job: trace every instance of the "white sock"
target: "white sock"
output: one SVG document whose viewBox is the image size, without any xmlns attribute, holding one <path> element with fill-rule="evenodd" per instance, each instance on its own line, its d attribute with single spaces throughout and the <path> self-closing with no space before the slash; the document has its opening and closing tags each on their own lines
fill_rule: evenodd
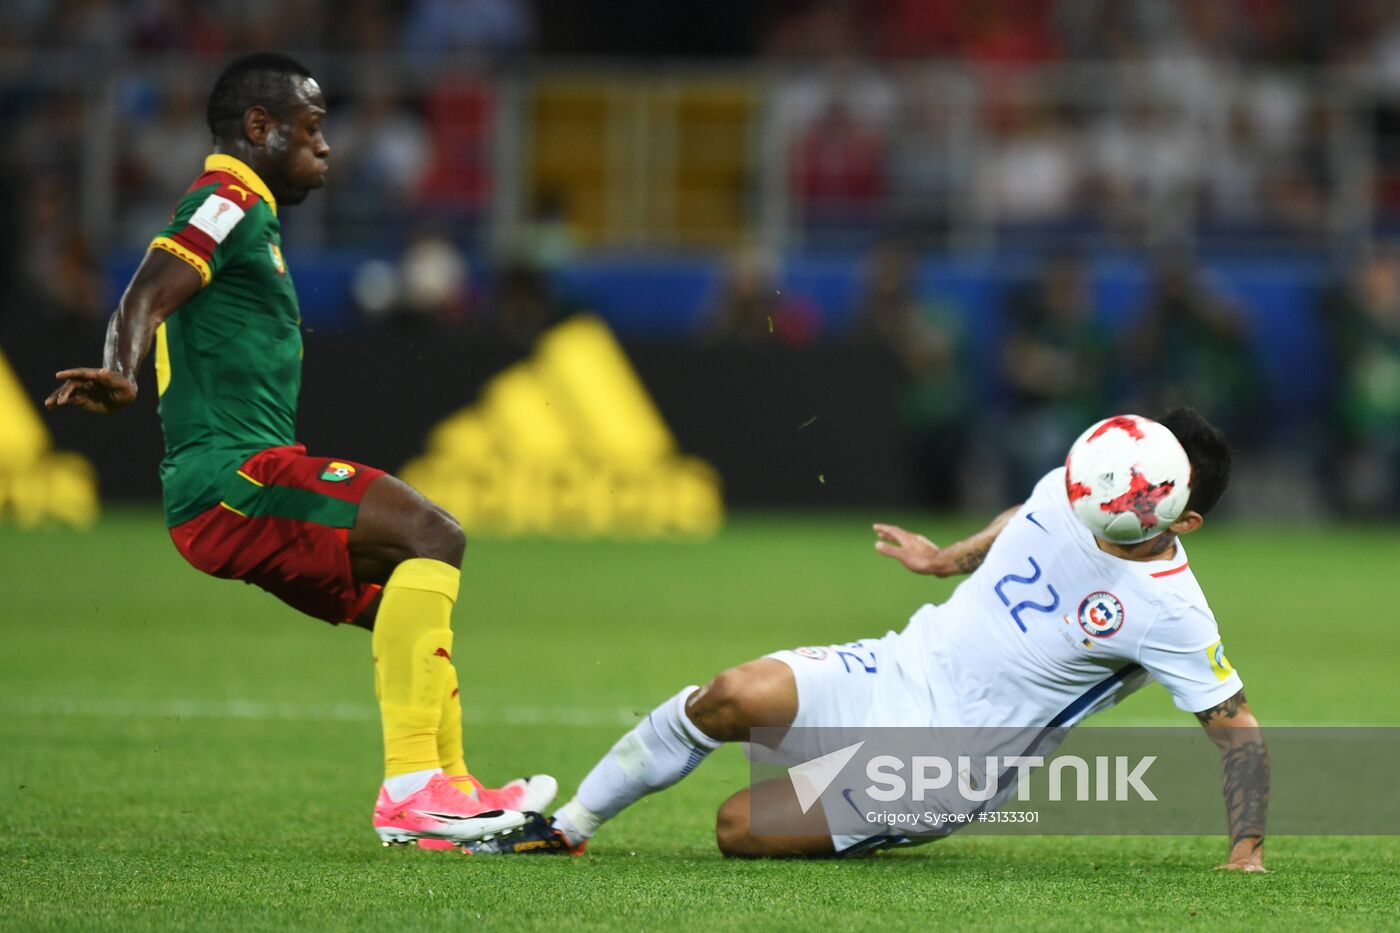
<svg viewBox="0 0 1400 933">
<path fill-rule="evenodd" d="M 711 752 L 723 743 L 704 734 L 685 715 L 685 702 L 698 687 L 688 686 L 658 707 L 613 746 L 584 779 L 574 798 L 553 814 L 554 823 L 575 845 L 588 839 L 600 825 L 645 795 L 667 788 L 692 771 Z"/>
<path fill-rule="evenodd" d="M 602 817 L 582 806 L 576 796 L 555 812 L 552 818 L 553 825 L 562 832 L 571 844 L 577 845 L 590 838 L 604 821 Z"/>
<path fill-rule="evenodd" d="M 443 773 L 440 768 L 434 768 L 390 776 L 385 778 L 384 785 L 391 799 L 395 801 L 399 801 L 425 787 L 434 775 Z"/>
</svg>

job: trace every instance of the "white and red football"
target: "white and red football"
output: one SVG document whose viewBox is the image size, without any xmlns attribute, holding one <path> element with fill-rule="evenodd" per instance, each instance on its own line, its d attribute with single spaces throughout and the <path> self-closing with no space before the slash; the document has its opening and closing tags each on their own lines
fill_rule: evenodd
<svg viewBox="0 0 1400 933">
<path fill-rule="evenodd" d="M 1166 530 L 1184 513 L 1190 492 L 1191 467 L 1184 449 L 1168 428 L 1145 417 L 1127 414 L 1104 419 L 1091 427 L 1074 442 L 1066 461 L 1066 489 L 1074 513 L 1096 536 L 1117 544 L 1132 544 L 1144 541 Z"/>
</svg>

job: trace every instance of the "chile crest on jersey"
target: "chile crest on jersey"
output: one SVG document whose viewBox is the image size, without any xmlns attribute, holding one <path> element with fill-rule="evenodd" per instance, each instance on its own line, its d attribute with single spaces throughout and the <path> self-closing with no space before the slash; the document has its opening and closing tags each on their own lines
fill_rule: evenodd
<svg viewBox="0 0 1400 933">
<path fill-rule="evenodd" d="M 1105 638 L 1114 634 L 1122 627 L 1125 615 L 1122 602 L 1114 595 L 1106 591 L 1090 593 L 1080 604 L 1078 612 L 1078 624 L 1089 635 L 1096 638 Z"/>
</svg>

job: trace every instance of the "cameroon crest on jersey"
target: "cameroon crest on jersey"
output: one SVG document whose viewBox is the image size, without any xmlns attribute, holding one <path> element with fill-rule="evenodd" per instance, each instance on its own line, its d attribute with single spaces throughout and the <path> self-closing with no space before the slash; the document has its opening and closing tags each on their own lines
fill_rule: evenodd
<svg viewBox="0 0 1400 933">
<path fill-rule="evenodd" d="M 338 461 L 330 461 L 326 466 L 320 476 L 321 480 L 329 482 L 344 482 L 353 478 L 356 474 L 356 468 L 350 464 Z"/>
</svg>

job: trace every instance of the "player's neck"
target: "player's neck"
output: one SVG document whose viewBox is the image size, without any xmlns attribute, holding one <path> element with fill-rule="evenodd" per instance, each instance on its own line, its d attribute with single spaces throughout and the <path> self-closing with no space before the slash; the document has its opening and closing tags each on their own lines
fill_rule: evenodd
<svg viewBox="0 0 1400 933">
<path fill-rule="evenodd" d="M 1177 552 L 1176 535 L 1168 532 L 1163 536 L 1133 545 L 1118 545 L 1096 537 L 1095 541 L 1100 550 L 1113 556 L 1132 561 L 1148 561 L 1171 560 L 1175 558 Z"/>
<path fill-rule="evenodd" d="M 214 153 L 229 156 L 241 162 L 254 172 L 262 182 L 279 202 L 285 201 L 284 192 L 278 189 L 274 172 L 266 156 L 261 150 L 253 148 L 243 141 L 230 142 L 216 139 L 213 149 Z"/>
</svg>

